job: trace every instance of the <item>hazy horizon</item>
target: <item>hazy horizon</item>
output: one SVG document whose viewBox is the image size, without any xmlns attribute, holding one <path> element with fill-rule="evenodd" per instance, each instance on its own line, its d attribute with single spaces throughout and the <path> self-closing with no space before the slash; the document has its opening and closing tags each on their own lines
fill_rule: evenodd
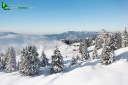
<svg viewBox="0 0 128 85">
<path fill-rule="evenodd" d="M 60 34 L 66 32 L 73 31 L 75 30 L 70 30 L 61 32 L 56 33 L 58 32 L 54 33 L 25 33 L 12 31 L 0 31 L 1 32 L 12 32 L 20 34 L 31 35 L 43 35 L 56 34 Z M 100 30 L 79 30 L 74 32 L 80 32 L 78 31 L 82 32 L 81 31 L 94 32 L 98 32 L 102 30 L 103 29 L 98 29 Z M 121 29 L 123 30 L 117 30 L 111 31 L 104 29 L 105 31 L 110 32 L 124 32 L 125 28 Z"/>
</svg>

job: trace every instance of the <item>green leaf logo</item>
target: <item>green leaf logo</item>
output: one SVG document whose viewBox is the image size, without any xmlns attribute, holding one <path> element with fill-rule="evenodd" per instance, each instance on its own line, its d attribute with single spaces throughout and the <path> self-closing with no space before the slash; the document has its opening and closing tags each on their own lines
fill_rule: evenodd
<svg viewBox="0 0 128 85">
<path fill-rule="evenodd" d="M 2 3 L 2 8 L 5 10 L 10 10 L 10 7 L 5 4 L 7 3 L 3 2 Z"/>
</svg>

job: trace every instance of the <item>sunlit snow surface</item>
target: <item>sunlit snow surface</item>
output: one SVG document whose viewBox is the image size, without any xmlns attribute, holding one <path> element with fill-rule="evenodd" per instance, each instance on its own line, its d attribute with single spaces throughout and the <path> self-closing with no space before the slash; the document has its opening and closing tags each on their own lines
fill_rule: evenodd
<svg viewBox="0 0 128 85">
<path fill-rule="evenodd" d="M 64 65 L 65 63 L 64 71 L 61 73 L 54 74 L 50 74 L 50 67 L 44 67 L 40 68 L 40 75 L 34 76 L 33 77 L 27 76 L 21 76 L 19 72 L 18 71 L 11 73 L 0 72 L 0 85 L 128 85 L 128 47 L 126 48 L 122 48 L 118 50 L 115 51 L 116 58 L 117 62 L 116 60 L 113 64 L 106 66 L 100 64 L 99 58 L 94 60 L 82 61 L 84 62 L 80 61 L 74 66 L 69 68 L 69 64 L 72 57 L 73 56 L 79 55 L 79 52 L 77 51 L 73 51 L 71 47 L 67 45 L 63 44 L 59 46 L 60 51 L 64 58 Z M 51 55 L 53 55 L 53 49 L 49 49 L 45 50 L 45 53 L 49 59 L 51 59 Z M 94 47 L 94 46 L 92 46 L 87 49 L 91 52 L 90 53 L 91 55 Z M 102 49 L 99 49 L 98 51 L 99 57 L 101 54 Z M 41 55 L 41 51 L 40 49 L 38 51 Z M 19 60 L 19 56 L 17 56 L 17 60 Z"/>
</svg>

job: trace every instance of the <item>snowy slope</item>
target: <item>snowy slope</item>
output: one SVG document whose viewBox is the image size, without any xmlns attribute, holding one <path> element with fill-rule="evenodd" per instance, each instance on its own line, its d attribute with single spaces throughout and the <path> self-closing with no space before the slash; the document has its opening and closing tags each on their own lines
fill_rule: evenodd
<svg viewBox="0 0 128 85">
<path fill-rule="evenodd" d="M 72 51 L 72 49 L 71 47 L 64 44 L 62 45 L 60 45 L 59 49 L 61 50 L 61 54 L 62 54 L 64 58 L 64 62 L 65 66 L 64 71 L 61 73 L 55 74 L 51 74 L 49 73 L 50 69 L 49 68 L 51 67 L 45 67 L 40 69 L 40 75 L 32 77 L 25 77 L 20 75 L 19 72 L 8 73 L 0 72 L 0 85 L 128 85 L 128 80 L 127 82 L 128 76 L 128 55 L 128 47 L 126 48 L 122 48 L 118 50 L 115 51 L 115 53 L 117 61 L 110 65 L 106 66 L 102 65 L 99 63 L 99 59 L 85 61 L 83 62 L 79 61 L 75 66 L 71 67 L 68 66 L 73 55 L 76 55 L 80 53 L 77 51 Z M 50 58 L 53 53 L 53 49 L 47 49 L 49 50 L 45 50 L 45 52 L 48 58 Z M 92 53 L 91 51 L 93 50 L 94 46 L 92 46 L 87 49 L 90 51 L 90 55 Z M 99 55 L 101 55 L 101 53 L 102 49 L 99 49 L 98 52 Z M 68 55 L 67 56 L 67 57 L 64 56 Z"/>
</svg>

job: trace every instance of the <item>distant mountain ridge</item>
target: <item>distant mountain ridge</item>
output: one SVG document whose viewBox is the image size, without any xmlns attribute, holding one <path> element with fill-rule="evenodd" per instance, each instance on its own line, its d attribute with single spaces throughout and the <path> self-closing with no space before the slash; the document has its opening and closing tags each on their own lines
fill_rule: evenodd
<svg viewBox="0 0 128 85">
<path fill-rule="evenodd" d="M 51 43 L 49 42 L 53 42 L 55 40 L 70 39 L 84 38 L 92 36 L 92 37 L 95 36 L 100 35 L 98 34 L 102 32 L 98 32 L 84 31 L 69 31 L 67 32 L 66 32 L 58 34 L 41 35 L 30 35 L 20 34 L 13 32 L 0 32 L 0 48 L 1 48 L 0 50 L 3 48 L 10 46 L 12 46 L 12 45 L 16 47 L 22 47 L 24 45 L 40 45 L 44 44 L 47 45 Z"/>
<path fill-rule="evenodd" d="M 20 37 L 24 38 L 29 37 L 44 38 L 45 36 L 45 38 L 54 40 L 54 39 L 58 40 L 61 39 L 65 39 L 71 35 L 76 36 L 78 38 L 83 38 L 93 36 L 91 37 L 99 35 L 101 33 L 109 33 L 104 29 L 97 31 L 69 31 L 58 34 L 53 34 L 39 35 L 28 35 L 20 34 L 13 32 L 0 32 L 0 38 L 22 38 Z"/>
<path fill-rule="evenodd" d="M 60 34 L 56 34 L 42 35 L 28 35 L 20 34 L 13 32 L 0 32 L 0 45 L 2 46 L 6 45 L 4 46 L 8 45 L 13 44 L 20 44 L 20 45 L 28 43 L 29 44 L 40 44 L 38 43 L 42 44 L 42 42 L 55 40 L 66 39 L 70 37 L 72 38 L 72 36 L 76 38 L 84 38 L 92 36 L 92 37 L 95 36 L 100 35 L 98 34 L 102 32 L 95 32 L 91 31 L 93 32 L 89 31 L 67 31 L 69 32 L 65 32 Z M 108 31 L 102 30 L 106 32 Z"/>
<path fill-rule="evenodd" d="M 81 31 L 67 31 L 69 32 L 65 32 L 60 34 L 56 34 L 44 35 L 47 37 L 53 39 L 58 39 L 56 40 L 62 39 L 66 39 L 68 36 L 73 35 L 77 37 L 78 38 L 83 38 L 92 36 L 96 36 L 100 33 L 99 32 L 95 32 Z"/>
</svg>

